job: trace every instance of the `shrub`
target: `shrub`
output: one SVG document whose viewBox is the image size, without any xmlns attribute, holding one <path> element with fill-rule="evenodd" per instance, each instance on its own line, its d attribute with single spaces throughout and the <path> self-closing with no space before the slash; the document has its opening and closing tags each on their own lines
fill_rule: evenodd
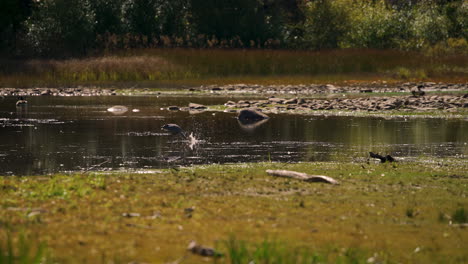
<svg viewBox="0 0 468 264">
<path fill-rule="evenodd" d="M 413 36 L 417 42 L 416 48 L 420 48 L 428 44 L 433 45 L 440 41 L 448 39 L 449 21 L 441 12 L 439 8 L 435 5 L 425 3 L 417 5 L 414 11 L 414 16 L 413 23 L 411 23 L 411 30 Z"/>
<path fill-rule="evenodd" d="M 410 24 L 411 14 L 408 10 L 399 10 L 387 7 L 384 1 L 363 1 L 361 2 L 351 3 L 350 14 L 350 29 L 347 33 L 341 47 L 366 48 L 395 48 L 400 46 L 403 39 L 407 39 L 410 35 L 408 25 Z"/>
<path fill-rule="evenodd" d="M 305 12 L 306 18 L 302 31 L 304 32 L 302 38 L 299 40 L 302 42 L 302 46 L 306 48 L 321 49 L 337 48 L 344 34 L 348 31 L 349 19 L 348 13 L 346 11 L 344 2 L 340 1 L 322 0 L 307 3 Z"/>
</svg>

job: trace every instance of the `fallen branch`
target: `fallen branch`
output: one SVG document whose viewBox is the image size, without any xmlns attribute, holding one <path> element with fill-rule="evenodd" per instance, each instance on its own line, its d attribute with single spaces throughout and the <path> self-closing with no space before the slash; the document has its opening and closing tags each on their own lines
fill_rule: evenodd
<svg viewBox="0 0 468 264">
<path fill-rule="evenodd" d="M 282 170 L 266 170 L 267 174 L 274 176 L 292 178 L 309 182 L 323 182 L 333 184 L 339 184 L 339 182 L 332 178 L 327 176 L 319 175 L 309 175 L 309 174 L 292 171 Z"/>
</svg>

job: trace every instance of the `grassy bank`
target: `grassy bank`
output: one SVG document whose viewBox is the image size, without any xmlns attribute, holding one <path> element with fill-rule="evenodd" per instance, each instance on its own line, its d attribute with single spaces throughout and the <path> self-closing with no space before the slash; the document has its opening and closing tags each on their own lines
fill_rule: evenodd
<svg viewBox="0 0 468 264">
<path fill-rule="evenodd" d="M 128 263 L 132 261 L 151 263 L 168 263 L 179 259 L 186 263 L 206 263 L 207 259 L 187 253 L 188 242 L 195 240 L 203 245 L 214 247 L 225 256 L 217 259 L 217 263 L 247 263 L 247 259 L 256 259 L 256 263 L 296 263 L 304 258 L 325 263 L 466 263 L 468 259 L 465 245 L 468 241 L 467 229 L 460 226 L 467 221 L 468 200 L 467 195 L 468 164 L 462 160 L 421 160 L 419 163 L 400 162 L 392 164 L 362 163 L 315 163 L 293 164 L 266 163 L 233 165 L 215 165 L 157 171 L 146 173 L 95 173 L 25 177 L 4 177 L 0 179 L 0 241 L 6 241 L 7 234 L 14 239 L 12 245 L 17 245 L 16 238 L 26 235 L 46 244 L 49 258 L 61 263 Z M 268 176 L 265 169 L 285 169 L 331 176 L 342 183 L 336 186 L 319 183 L 308 183 Z M 5 249 L 0 242 L 0 250 Z M 284 261 L 274 262 L 274 258 Z"/>
<path fill-rule="evenodd" d="M 280 84 L 320 83 L 351 81 L 352 82 L 368 82 L 382 80 L 391 82 L 416 81 L 424 80 L 454 82 L 467 82 L 468 70 L 466 55 L 438 55 L 426 56 L 422 53 L 385 50 L 339 50 L 317 51 L 253 50 L 194 49 L 145 49 L 129 51 L 122 53 L 89 58 L 58 60 L 37 59 L 33 60 L 3 60 L 0 65 L 0 87 L 52 87 L 86 85 L 103 86 L 131 86 L 148 87 L 240 83 Z"/>
</svg>

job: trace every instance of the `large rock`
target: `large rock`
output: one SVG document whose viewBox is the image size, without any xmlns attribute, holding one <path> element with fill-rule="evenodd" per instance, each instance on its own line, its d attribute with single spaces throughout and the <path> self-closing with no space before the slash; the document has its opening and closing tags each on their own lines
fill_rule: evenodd
<svg viewBox="0 0 468 264">
<path fill-rule="evenodd" d="M 243 123 L 252 123 L 260 121 L 269 118 L 267 115 L 261 112 L 254 109 L 244 109 L 239 112 L 238 119 Z"/>
</svg>

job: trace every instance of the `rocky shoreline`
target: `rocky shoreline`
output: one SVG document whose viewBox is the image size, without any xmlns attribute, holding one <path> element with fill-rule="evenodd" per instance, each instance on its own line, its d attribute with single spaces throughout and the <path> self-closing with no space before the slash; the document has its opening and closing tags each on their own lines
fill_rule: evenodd
<svg viewBox="0 0 468 264">
<path fill-rule="evenodd" d="M 337 110 L 360 111 L 369 111 L 369 112 L 390 110 L 409 111 L 420 111 L 443 110 L 449 112 L 455 112 L 462 108 L 468 109 L 468 95 L 462 95 L 458 96 L 454 95 L 434 95 L 430 96 L 398 96 L 346 98 L 316 99 L 308 99 L 298 98 L 288 99 L 276 97 L 271 97 L 266 100 L 241 100 L 237 102 L 231 101 L 226 102 L 225 105 L 229 109 L 259 108 L 267 111 L 278 110 L 301 110 L 305 111 L 312 110 Z"/>
<path fill-rule="evenodd" d="M 116 89 L 89 88 L 87 88 L 78 87 L 76 88 L 29 88 L 25 89 L 15 88 L 0 88 L 0 96 L 110 96 L 118 94 Z"/>
<path fill-rule="evenodd" d="M 226 85 L 212 85 L 186 88 L 165 89 L 161 89 L 157 91 L 147 88 L 132 88 L 124 89 L 110 88 L 88 87 L 42 88 L 0 88 L 0 96 L 100 96 L 123 95 L 135 94 L 144 95 L 180 93 L 193 94 L 197 93 L 220 94 L 288 94 L 292 96 L 297 95 L 308 95 L 312 96 L 317 95 L 340 94 L 364 94 L 368 95 L 374 93 L 408 93 L 417 89 L 421 89 L 427 92 L 468 92 L 468 83 L 455 84 L 447 83 L 421 82 L 417 83 L 413 82 L 409 82 L 400 84 L 387 84 L 384 82 L 366 84 L 337 86 L 330 84 L 275 85 L 236 84 Z"/>
<path fill-rule="evenodd" d="M 375 83 L 352 85 L 337 86 L 330 84 L 318 85 L 320 84 L 296 85 L 257 85 L 237 84 L 220 86 L 216 85 L 202 86 L 198 88 L 191 88 L 190 91 L 199 91 L 215 93 L 248 93 L 281 94 L 300 94 L 307 95 L 326 94 L 349 93 L 363 94 L 376 93 L 407 93 L 417 89 L 421 89 L 428 92 L 433 92 L 468 91 L 468 83 L 459 84 L 427 82 L 421 82 L 417 83 L 413 82 L 392 85 L 384 83 Z"/>
<path fill-rule="evenodd" d="M 84 87 L 70 88 L 31 88 L 27 89 L 5 88 L 0 88 L 0 96 L 94 96 L 143 95 L 180 94 L 205 96 L 238 93 L 243 95 L 254 94 L 256 99 L 249 100 L 229 101 L 224 104 L 225 111 L 232 112 L 248 108 L 260 109 L 266 112 L 291 111 L 298 112 L 309 112 L 315 110 L 338 110 L 376 112 L 380 111 L 423 112 L 439 111 L 446 112 L 458 112 L 468 110 L 468 84 L 450 84 L 426 82 L 424 83 L 407 83 L 391 86 L 380 83 L 380 86 L 370 84 L 366 86 L 335 86 L 330 84 L 322 85 L 281 85 L 267 86 L 242 84 L 219 86 L 214 85 L 172 90 L 151 91 L 150 89 L 132 89 L 122 90 Z M 180 106 L 171 106 L 169 110 L 206 110 L 205 106 L 194 107 L 193 105 L 188 107 Z M 265 99 L 257 99 L 263 95 Z M 390 95 L 382 93 L 392 93 Z"/>
</svg>

